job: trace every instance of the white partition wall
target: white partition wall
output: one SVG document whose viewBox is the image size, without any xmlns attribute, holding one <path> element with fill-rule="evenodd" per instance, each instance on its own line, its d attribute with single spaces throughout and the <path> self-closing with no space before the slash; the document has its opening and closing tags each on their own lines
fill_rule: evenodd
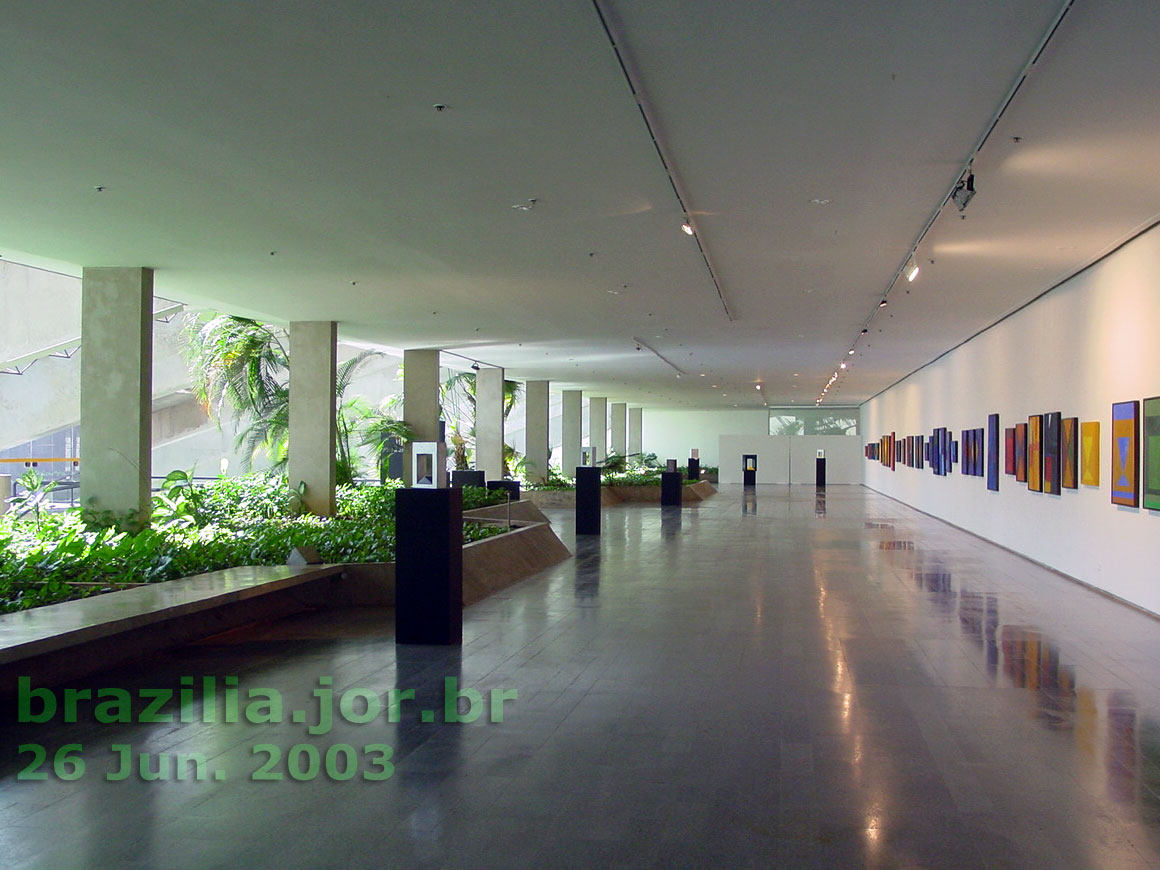
<svg viewBox="0 0 1160 870">
<path fill-rule="evenodd" d="M 1112 505 L 1110 499 L 1111 403 L 1160 396 L 1160 231 L 1153 229 L 1020 311 L 866 403 L 862 410 L 862 441 L 871 443 L 883 434 L 928 435 L 934 427 L 948 426 L 957 440 L 962 429 L 985 427 L 989 413 L 999 413 L 1001 430 L 1027 420 L 1029 415 L 1059 411 L 1065 416 L 1100 422 L 1100 484 L 1051 495 L 1033 492 L 1000 469 L 999 492 L 988 491 L 985 478 L 962 476 L 957 465 L 943 478 L 929 471 L 898 467 L 894 472 L 875 462 L 862 459 L 866 485 L 1158 614 L 1160 591 L 1154 562 L 1160 550 L 1160 512 Z"/>
</svg>

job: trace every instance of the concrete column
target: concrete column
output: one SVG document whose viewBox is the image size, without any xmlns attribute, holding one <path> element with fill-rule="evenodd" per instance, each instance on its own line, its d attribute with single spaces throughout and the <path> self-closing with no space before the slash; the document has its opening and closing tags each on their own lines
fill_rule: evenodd
<svg viewBox="0 0 1160 870">
<path fill-rule="evenodd" d="M 576 467 L 580 465 L 581 457 L 582 413 L 582 392 L 578 390 L 563 390 L 562 395 L 562 452 L 561 465 L 563 476 L 570 478 L 574 477 Z"/>
<path fill-rule="evenodd" d="M 628 406 L 624 403 L 612 403 L 611 408 L 611 449 L 613 453 L 623 456 L 627 455 L 626 411 Z"/>
<path fill-rule="evenodd" d="M 589 440 L 591 449 L 593 465 L 601 465 L 607 457 L 607 432 L 608 424 L 607 397 L 589 397 Z"/>
<path fill-rule="evenodd" d="M 147 268 L 98 267 L 82 269 L 82 324 L 80 438 L 84 454 L 81 465 L 81 507 L 86 511 L 109 511 L 122 516 L 132 512 L 136 519 L 128 524 L 136 529 L 147 524 L 150 516 L 153 269 Z"/>
<path fill-rule="evenodd" d="M 434 442 L 439 440 L 439 425 L 440 413 L 439 392 L 440 349 L 404 350 L 403 369 L 403 387 L 404 397 L 403 418 L 412 431 L 414 441 Z M 404 448 L 404 483 L 409 486 L 411 479 L 411 449 L 408 443 Z"/>
<path fill-rule="evenodd" d="M 643 408 L 639 407 L 633 407 L 628 410 L 628 455 L 639 454 L 643 452 L 643 438 L 642 434 L 643 430 L 642 426 L 643 420 Z"/>
<path fill-rule="evenodd" d="M 475 469 L 485 471 L 485 480 L 498 480 L 503 478 L 504 414 L 504 368 L 485 367 L 476 373 L 475 406 Z"/>
<path fill-rule="evenodd" d="M 525 473 L 530 480 L 543 481 L 547 479 L 550 452 L 549 437 L 549 381 L 545 380 L 525 381 Z"/>
<path fill-rule="evenodd" d="M 335 511 L 336 400 L 335 391 L 337 356 L 337 323 L 333 321 L 300 321 L 290 323 L 289 442 L 288 482 L 292 490 L 305 483 L 302 500 L 306 511 L 319 516 L 333 516 Z"/>
</svg>

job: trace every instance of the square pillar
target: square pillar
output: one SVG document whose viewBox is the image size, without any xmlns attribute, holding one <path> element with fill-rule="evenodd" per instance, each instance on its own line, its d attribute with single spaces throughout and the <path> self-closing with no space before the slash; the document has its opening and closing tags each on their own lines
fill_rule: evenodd
<svg viewBox="0 0 1160 870">
<path fill-rule="evenodd" d="M 504 416 L 504 368 L 485 367 L 476 373 L 475 406 L 475 469 L 484 471 L 487 480 L 503 479 Z"/>
<path fill-rule="evenodd" d="M 148 524 L 150 514 L 153 269 L 137 267 L 85 267 L 82 274 L 82 323 L 80 439 L 84 453 L 81 465 L 81 508 L 86 511 L 109 511 L 121 516 L 133 513 L 129 528 L 140 528 Z"/>
<path fill-rule="evenodd" d="M 561 465 L 562 473 L 566 476 L 580 464 L 581 458 L 582 410 L 582 392 L 578 390 L 563 390 L 562 395 L 562 448 Z"/>
<path fill-rule="evenodd" d="M 611 403 L 611 451 L 622 456 L 628 455 L 627 446 L 626 413 L 627 407 L 626 403 Z"/>
<path fill-rule="evenodd" d="M 643 408 L 639 407 L 628 408 L 628 436 L 627 440 L 628 446 L 628 455 L 633 455 L 643 453 Z"/>
<path fill-rule="evenodd" d="M 411 429 L 413 441 L 422 442 L 436 442 L 440 440 L 439 424 L 440 412 L 440 349 L 405 349 L 403 361 L 403 419 Z M 403 480 L 409 483 L 411 476 L 412 450 L 409 442 L 404 449 Z"/>
<path fill-rule="evenodd" d="M 549 381 L 545 380 L 525 381 L 525 469 L 527 477 L 534 481 L 546 481 L 548 472 L 550 451 L 549 440 Z"/>
<path fill-rule="evenodd" d="M 608 427 L 607 398 L 603 397 L 589 397 L 589 439 L 592 455 L 592 465 L 597 466 L 602 465 L 607 456 L 607 431 Z"/>
<path fill-rule="evenodd" d="M 333 516 L 335 511 L 336 408 L 335 386 L 337 357 L 337 323 L 333 321 L 299 321 L 290 323 L 289 439 L 288 484 L 295 490 L 301 482 L 306 485 L 302 500 L 307 511 L 319 516 Z"/>
</svg>

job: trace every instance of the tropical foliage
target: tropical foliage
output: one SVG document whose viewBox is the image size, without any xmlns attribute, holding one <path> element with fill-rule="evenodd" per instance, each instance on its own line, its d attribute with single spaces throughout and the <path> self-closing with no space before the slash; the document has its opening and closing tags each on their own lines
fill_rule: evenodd
<svg viewBox="0 0 1160 870">
<path fill-rule="evenodd" d="M 188 322 L 186 330 L 186 349 L 196 397 L 219 422 L 228 407 L 243 421 L 238 441 L 247 471 L 257 455 L 264 452 L 274 470 L 285 471 L 289 454 L 289 345 L 287 331 L 251 319 L 209 312 Z M 335 389 L 337 438 L 336 443 L 336 482 L 349 485 L 361 474 L 359 447 L 370 447 L 381 480 L 385 478 L 384 467 L 387 455 L 410 436 L 407 426 L 391 414 L 387 404 L 374 408 L 361 397 L 347 398 L 346 393 L 360 368 L 371 358 L 382 355 L 374 350 L 364 350 L 337 366 Z"/>
<path fill-rule="evenodd" d="M 292 548 L 311 544 L 327 562 L 390 561 L 394 558 L 395 486 L 343 486 L 337 492 L 337 516 L 330 518 L 295 515 L 294 494 L 280 476 L 262 474 L 223 478 L 205 487 L 196 485 L 186 471 L 171 472 L 153 502 L 154 526 L 134 534 L 123 530 L 114 522 L 101 527 L 86 523 L 78 510 L 43 514 L 39 523 L 11 512 L 0 518 L 0 612 L 18 610 L 122 587 L 126 584 L 157 582 L 233 566 L 283 564 Z M 502 502 L 502 493 L 467 486 L 463 492 L 465 509 Z M 502 527 L 464 524 L 464 543 L 501 532 Z"/>
</svg>

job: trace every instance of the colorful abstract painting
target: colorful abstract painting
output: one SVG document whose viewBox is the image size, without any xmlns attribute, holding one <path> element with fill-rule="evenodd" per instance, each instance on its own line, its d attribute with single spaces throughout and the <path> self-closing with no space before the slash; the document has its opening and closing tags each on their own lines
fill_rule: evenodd
<svg viewBox="0 0 1160 870">
<path fill-rule="evenodd" d="M 1142 446 L 1143 464 L 1143 507 L 1152 510 L 1160 510 L 1160 396 L 1143 400 Z"/>
<path fill-rule="evenodd" d="M 1139 479 L 1138 456 L 1139 422 L 1139 400 L 1112 404 L 1111 456 L 1111 499 L 1113 504 L 1130 507 L 1139 507 Z"/>
<path fill-rule="evenodd" d="M 1016 454 L 1015 456 L 1016 430 L 1014 427 L 1009 427 L 1004 430 L 1005 456 L 1004 470 L 1007 475 L 1016 475 Z"/>
<path fill-rule="evenodd" d="M 1078 472 L 1079 421 L 1076 417 L 1062 419 L 1060 455 L 1061 469 L 1061 484 L 1063 488 L 1078 489 L 1079 481 L 1079 476 Z"/>
<path fill-rule="evenodd" d="M 1028 419 L 1026 460 L 1027 468 L 1027 481 L 1029 490 L 1039 492 L 1043 491 L 1042 467 L 1042 449 L 1043 415 L 1032 415 Z"/>
<path fill-rule="evenodd" d="M 1084 422 L 1080 425 L 1081 481 L 1084 486 L 1100 486 L 1100 423 L 1096 421 Z"/>
<path fill-rule="evenodd" d="M 1051 412 L 1043 416 L 1042 450 L 1043 462 L 1043 492 L 1057 495 L 1061 493 L 1061 463 L 1060 458 L 1062 416 L 1061 412 Z"/>
<path fill-rule="evenodd" d="M 1027 482 L 1028 477 L 1027 472 L 1027 434 L 1028 426 L 1024 423 L 1018 423 L 1015 427 L 1015 468 L 1016 480 L 1019 482 Z"/>
<path fill-rule="evenodd" d="M 999 491 L 999 415 L 995 413 L 988 416 L 987 435 L 987 451 L 986 462 L 988 491 Z"/>
<path fill-rule="evenodd" d="M 960 434 L 960 442 L 962 445 L 962 461 L 960 467 L 960 473 L 964 475 L 970 475 L 972 472 L 972 447 L 971 430 L 962 430 Z"/>
</svg>

